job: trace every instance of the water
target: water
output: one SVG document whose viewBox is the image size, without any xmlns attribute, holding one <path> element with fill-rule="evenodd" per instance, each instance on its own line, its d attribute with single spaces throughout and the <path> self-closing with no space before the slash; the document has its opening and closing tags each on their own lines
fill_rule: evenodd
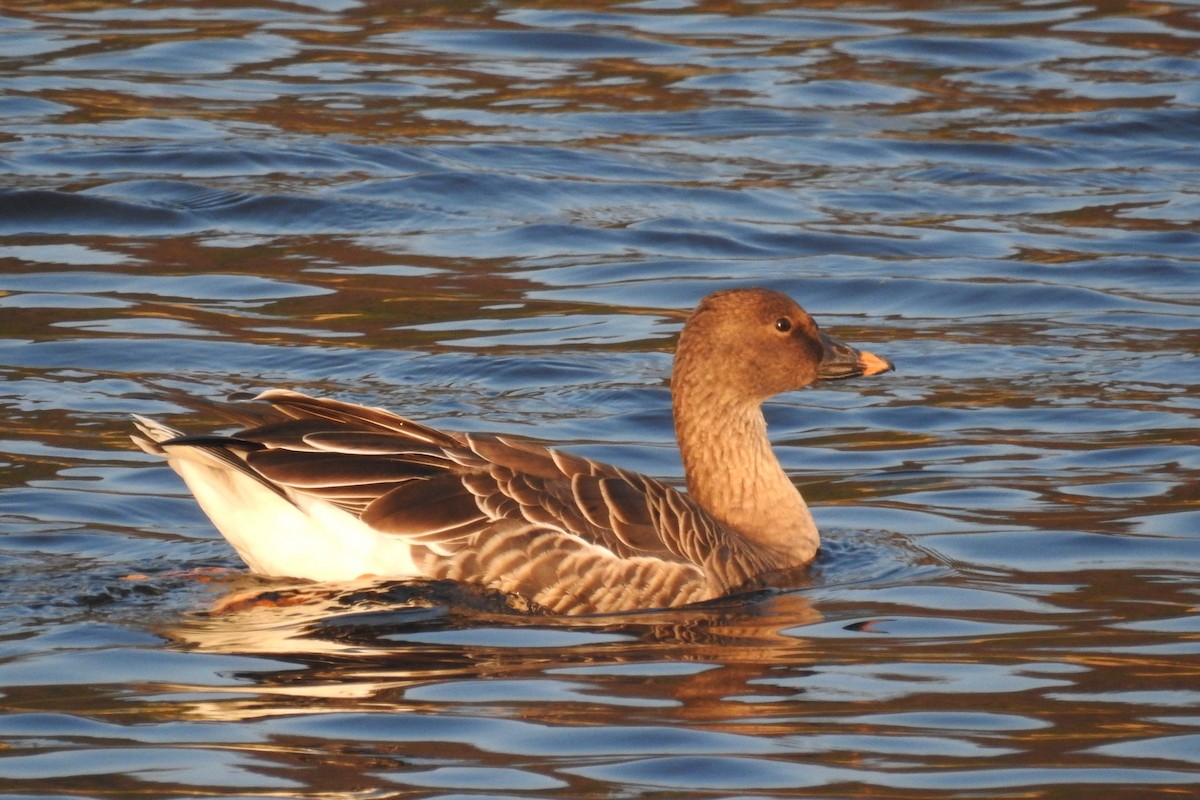
<svg viewBox="0 0 1200 800">
<path fill-rule="evenodd" d="M 19 3 L 0 14 L 0 405 L 0 792 L 21 796 L 562 797 L 1180 797 L 1200 785 L 1200 441 L 1197 437 L 1200 257 L 1200 14 L 1194 4 L 710 4 L 706 3 L 436 4 L 316 0 L 294 4 Z M 202 402 L 274 385 L 391 407 L 440 426 L 529 434 L 669 480 L 679 480 L 665 381 L 681 316 L 708 290 L 752 283 L 788 291 L 838 335 L 896 360 L 897 373 L 785 395 L 767 409 L 779 456 L 811 502 L 827 544 L 808 578 L 794 589 L 681 610 L 569 621 L 516 616 L 467 591 L 421 584 L 324 591 L 247 576 L 169 471 L 129 445 L 129 413 L 149 414 L 194 431 L 217 422 Z"/>
</svg>

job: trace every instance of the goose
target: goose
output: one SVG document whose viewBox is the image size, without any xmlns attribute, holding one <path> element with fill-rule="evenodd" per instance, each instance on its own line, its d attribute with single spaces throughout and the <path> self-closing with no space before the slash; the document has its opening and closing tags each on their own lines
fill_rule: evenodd
<svg viewBox="0 0 1200 800">
<path fill-rule="evenodd" d="M 248 426 L 230 435 L 188 435 L 139 415 L 134 442 L 148 453 L 162 457 L 182 478 L 205 513 L 253 573 L 323 582 L 420 578 L 473 583 L 520 599 L 526 606 L 556 615 L 603 614 L 688 605 L 752 589 L 766 576 L 802 567 L 814 559 L 821 539 L 807 505 L 772 452 L 761 407 L 768 398 L 815 382 L 883 373 L 894 368 L 889 360 L 850 346 L 821 331 L 814 319 L 787 295 L 765 288 L 723 290 L 705 297 L 687 319 L 679 337 L 670 383 L 675 430 L 685 472 L 686 493 L 655 479 L 514 436 L 440 431 L 384 410 L 275 388 L 257 395 L 253 413 L 225 412 Z"/>
</svg>

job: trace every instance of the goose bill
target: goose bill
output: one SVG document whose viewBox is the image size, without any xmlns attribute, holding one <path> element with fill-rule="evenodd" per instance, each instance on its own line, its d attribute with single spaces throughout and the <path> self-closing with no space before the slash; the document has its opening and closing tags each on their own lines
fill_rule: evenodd
<svg viewBox="0 0 1200 800">
<path fill-rule="evenodd" d="M 894 366 L 891 361 L 864 350 L 857 349 L 821 331 L 820 336 L 823 352 L 818 374 L 818 380 L 834 380 L 854 377 L 875 375 L 893 370 Z"/>
</svg>

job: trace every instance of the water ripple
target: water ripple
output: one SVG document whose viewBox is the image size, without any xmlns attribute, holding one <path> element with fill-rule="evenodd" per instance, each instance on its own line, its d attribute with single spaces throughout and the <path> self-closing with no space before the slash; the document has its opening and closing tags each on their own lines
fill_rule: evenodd
<svg viewBox="0 0 1200 800">
<path fill-rule="evenodd" d="M 1193 791 L 1200 775 L 1196 758 L 1197 443 L 1200 165 L 1200 28 L 1189 5 L 883 4 L 823 8 L 674 2 L 462 5 L 258 1 L 246 4 L 10 4 L 0 16 L 0 408 L 0 686 L 0 780 L 11 792 L 200 795 L 398 793 L 568 797 L 666 793 L 833 797 L 1094 794 L 1120 799 Z M 773 442 L 823 530 L 815 566 L 769 590 L 686 609 L 569 621 L 518 615 L 498 597 L 463 586 L 417 582 L 321 587 L 250 576 L 168 469 L 130 446 L 130 412 L 201 432 L 217 424 L 206 401 L 276 385 L 388 407 L 447 428 L 528 434 L 682 484 L 671 424 L 668 353 L 685 314 L 709 290 L 761 284 L 794 294 L 829 331 L 895 360 L 896 373 L 780 396 L 765 408 Z"/>
</svg>

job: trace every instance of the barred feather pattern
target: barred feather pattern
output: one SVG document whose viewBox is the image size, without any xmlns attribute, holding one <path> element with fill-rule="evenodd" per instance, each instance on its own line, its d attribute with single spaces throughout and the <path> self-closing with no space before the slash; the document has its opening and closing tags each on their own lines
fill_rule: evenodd
<svg viewBox="0 0 1200 800">
<path fill-rule="evenodd" d="M 341 509 L 383 537 L 395 537 L 409 545 L 417 575 L 475 583 L 520 596 L 549 611 L 564 614 L 603 613 L 681 605 L 721 596 L 774 569 L 776 555 L 726 530 L 688 496 L 652 478 L 551 449 L 517 437 L 442 432 L 383 410 L 273 389 L 255 398 L 270 405 L 249 427 L 229 436 L 187 436 L 144 419 L 137 442 L 147 451 L 177 459 L 202 458 L 247 477 L 298 508 L 310 508 L 313 501 Z"/>
</svg>

